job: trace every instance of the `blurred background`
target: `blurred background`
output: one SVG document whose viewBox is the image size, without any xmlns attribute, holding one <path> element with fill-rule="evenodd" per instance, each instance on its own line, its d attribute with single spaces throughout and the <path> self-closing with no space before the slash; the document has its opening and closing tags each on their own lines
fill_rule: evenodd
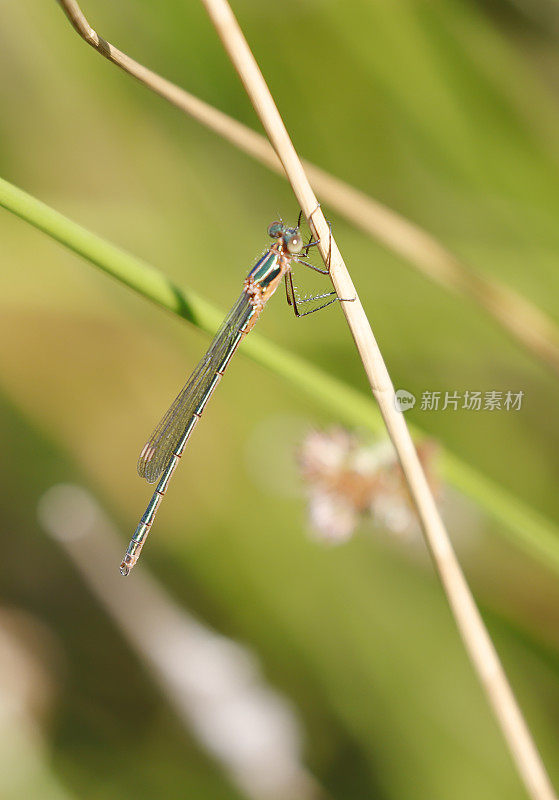
<svg viewBox="0 0 559 800">
<path fill-rule="evenodd" d="M 306 432 L 338 422 L 276 377 L 238 355 L 191 441 L 136 572 L 124 585 L 117 572 L 120 557 L 152 491 L 135 473 L 138 450 L 206 347 L 207 337 L 145 301 L 15 217 L 2 210 L 0 349 L 1 604 L 0 617 L 0 792 L 1 798 L 283 798 L 510 800 L 526 796 L 466 658 L 424 547 L 364 520 L 349 543 L 330 548 L 312 539 L 294 453 Z M 470 265 L 525 295 L 559 322 L 559 8 L 555 0 L 283 1 L 239 0 L 233 5 L 300 153 L 424 227 Z M 266 244 L 266 226 L 278 216 L 295 221 L 299 209 L 286 183 L 162 101 L 84 45 L 56 3 L 29 0 L 0 7 L 0 175 L 84 226 L 139 256 L 224 309 L 236 298 L 246 273 Z M 473 302 L 451 295 L 327 210 L 397 387 L 413 391 L 524 391 L 520 412 L 408 411 L 408 417 L 441 444 L 551 520 L 559 512 L 558 377 L 515 343 Z M 559 589 L 557 574 L 509 545 L 496 524 L 449 489 L 444 505 L 461 561 L 553 779 L 559 783 Z M 127 1 L 90 0 L 83 9 L 98 32 L 128 54 L 249 126 L 260 128 L 200 3 Z M 339 307 L 296 321 L 278 293 L 259 324 L 259 332 L 367 393 L 368 387 Z M 287 784 L 274 783 L 258 749 L 268 736 Z M 258 710 L 262 733 L 253 743 L 239 733 L 249 708 Z M 178 627 L 166 644 L 152 634 L 167 614 Z M 46 494 L 58 483 L 80 485 L 87 493 Z M 303 292 L 317 283 L 303 273 L 297 282 Z M 192 663 L 202 665 L 189 684 L 185 677 Z M 201 662 L 197 644 L 215 655 Z M 208 686 L 195 683 L 207 671 Z"/>
</svg>

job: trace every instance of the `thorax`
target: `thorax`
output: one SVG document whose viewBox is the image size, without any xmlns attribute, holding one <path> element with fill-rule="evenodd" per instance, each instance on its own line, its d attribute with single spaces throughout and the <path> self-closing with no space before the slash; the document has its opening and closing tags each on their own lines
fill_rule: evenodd
<svg viewBox="0 0 559 800">
<path fill-rule="evenodd" d="M 245 281 L 245 291 L 253 297 L 255 302 L 262 306 L 275 291 L 283 276 L 290 268 L 291 256 L 285 253 L 279 244 L 275 243 L 258 261 L 248 275 Z"/>
</svg>

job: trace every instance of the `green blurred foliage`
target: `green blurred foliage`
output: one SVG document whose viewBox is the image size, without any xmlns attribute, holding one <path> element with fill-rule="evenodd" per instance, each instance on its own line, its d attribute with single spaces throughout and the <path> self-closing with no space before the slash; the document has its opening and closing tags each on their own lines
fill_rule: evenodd
<svg viewBox="0 0 559 800">
<path fill-rule="evenodd" d="M 238 357 L 192 441 L 144 558 L 175 596 L 218 629 L 254 647 L 271 682 L 294 700 L 306 730 L 306 762 L 334 798 L 505 799 L 525 797 L 463 650 L 431 569 L 385 535 L 364 530 L 344 548 L 324 549 L 307 539 L 303 498 L 286 493 L 278 468 L 280 429 L 302 419 L 309 426 L 333 422 L 273 377 Z M 53 770 L 69 792 L 80 798 L 236 798 L 235 788 L 181 728 L 147 674 L 54 544 L 38 528 L 34 509 L 41 493 L 58 480 L 80 481 L 94 492 L 123 528 L 123 547 L 150 493 L 135 474 L 135 459 L 145 437 L 205 347 L 206 338 L 144 302 L 19 221 L 3 212 L 0 338 L 3 603 L 27 610 L 54 632 L 65 664 L 56 675 L 56 699 L 46 732 Z M 471 0 L 373 0 L 238 1 L 235 10 L 301 154 L 414 219 L 483 273 L 497 277 L 540 305 L 559 322 L 559 113 L 554 28 L 539 29 L 503 0 L 486 7 Z M 266 225 L 279 215 L 294 220 L 298 211 L 288 185 L 155 97 L 84 45 L 55 3 L 30 2 L 2 5 L 0 170 L 5 178 L 226 308 L 265 242 Z M 524 390 L 526 399 L 520 413 L 410 412 L 409 417 L 485 473 L 552 518 L 559 512 L 558 380 L 514 343 L 478 308 L 428 283 L 401 260 L 335 219 L 336 232 L 397 386 L 419 394 L 426 390 Z M 482 517 L 458 547 L 509 674 L 554 778 L 559 781 L 556 745 L 559 728 L 559 589 L 554 578 L 504 546 Z M 132 56 L 250 126 L 258 122 L 200 4 L 168 0 L 119 4 L 98 0 L 83 8 L 98 31 Z M 366 391 L 365 380 L 339 309 L 294 322 L 278 296 L 259 325 L 261 331 Z M 313 276 L 300 275 L 301 289 L 313 286 Z"/>
</svg>

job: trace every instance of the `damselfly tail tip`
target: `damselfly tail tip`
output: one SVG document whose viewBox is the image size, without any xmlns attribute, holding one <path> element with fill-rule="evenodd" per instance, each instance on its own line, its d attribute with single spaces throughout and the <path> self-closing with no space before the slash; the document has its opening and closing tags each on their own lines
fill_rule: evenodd
<svg viewBox="0 0 559 800">
<path fill-rule="evenodd" d="M 120 565 L 120 572 L 122 576 L 127 577 L 130 573 L 131 569 L 131 565 L 128 562 L 128 556 L 123 559 L 123 560 Z"/>
</svg>

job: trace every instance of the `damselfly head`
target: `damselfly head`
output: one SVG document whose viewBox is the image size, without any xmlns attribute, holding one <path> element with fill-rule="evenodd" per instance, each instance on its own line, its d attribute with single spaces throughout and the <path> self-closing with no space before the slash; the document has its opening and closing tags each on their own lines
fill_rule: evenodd
<svg viewBox="0 0 559 800">
<path fill-rule="evenodd" d="M 299 231 L 299 228 L 289 228 L 280 221 L 274 221 L 268 228 L 268 233 L 271 238 L 282 238 L 286 250 L 293 255 L 300 253 L 303 248 L 303 239 Z"/>
</svg>

